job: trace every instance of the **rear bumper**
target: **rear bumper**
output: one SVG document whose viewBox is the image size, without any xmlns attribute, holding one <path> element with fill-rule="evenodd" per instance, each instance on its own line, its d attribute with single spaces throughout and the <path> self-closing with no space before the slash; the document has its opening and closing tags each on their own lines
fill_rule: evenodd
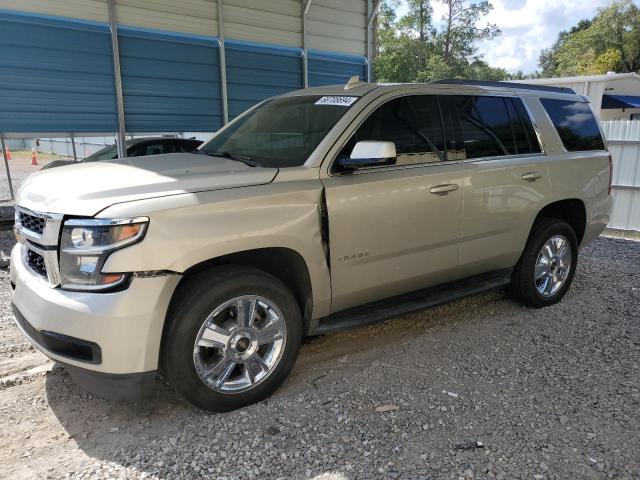
<svg viewBox="0 0 640 480">
<path fill-rule="evenodd" d="M 610 219 L 610 214 L 613 203 L 613 199 L 611 195 L 607 195 L 593 200 L 590 205 L 588 205 L 586 226 L 583 238 L 580 247 L 584 247 L 600 235 L 604 231 L 608 224 Z"/>
</svg>

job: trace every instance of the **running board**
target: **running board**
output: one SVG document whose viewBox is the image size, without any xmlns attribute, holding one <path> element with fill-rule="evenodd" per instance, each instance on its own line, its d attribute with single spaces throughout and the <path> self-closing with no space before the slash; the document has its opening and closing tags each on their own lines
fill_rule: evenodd
<svg viewBox="0 0 640 480">
<path fill-rule="evenodd" d="M 310 329 L 309 335 L 320 335 L 378 323 L 391 318 L 462 298 L 510 283 L 511 279 L 512 269 L 499 270 L 457 281 L 404 294 L 364 305 L 337 312 L 321 319 L 315 328 Z"/>
</svg>

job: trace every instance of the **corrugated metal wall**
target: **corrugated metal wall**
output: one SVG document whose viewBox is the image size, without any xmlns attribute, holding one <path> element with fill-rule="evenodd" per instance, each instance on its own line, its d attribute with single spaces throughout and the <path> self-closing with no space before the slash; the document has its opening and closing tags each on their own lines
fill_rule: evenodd
<svg viewBox="0 0 640 480">
<path fill-rule="evenodd" d="M 116 0 L 118 23 L 129 26 L 206 36 L 218 36 L 217 9 L 217 0 Z"/>
<path fill-rule="evenodd" d="M 300 59 L 300 50 L 292 48 L 263 46 L 254 45 L 238 41 L 226 40 L 226 56 L 229 112 L 230 118 L 235 117 L 251 106 L 269 97 L 297 89 L 302 88 L 302 65 Z"/>
<path fill-rule="evenodd" d="M 107 26 L 99 24 L 47 18 L 3 11 L 0 16 L 0 132 L 75 132 L 114 131 L 116 127 L 116 113 L 110 40 Z"/>
<path fill-rule="evenodd" d="M 309 53 L 309 86 L 317 86 L 333 84 L 343 84 L 352 76 L 357 75 L 362 79 L 366 79 L 366 62 L 365 58 L 361 56 L 342 54 L 337 54 L 311 50 Z"/>
<path fill-rule="evenodd" d="M 114 72 L 109 30 L 107 0 L 0 0 L 0 14 L 0 45 L 3 51 L 0 66 L 0 133 L 107 133 L 117 130 Z M 217 0 L 116 0 L 126 132 L 213 131 L 222 125 L 222 102 Z M 303 0 L 220 0 L 223 5 L 229 117 L 232 118 L 264 98 L 303 87 Z M 313 0 L 307 17 L 308 79 L 311 86 L 345 82 L 352 75 L 366 76 L 365 29 L 368 0 Z"/>
<path fill-rule="evenodd" d="M 0 9 L 5 9 L 9 11 L 18 11 L 28 13 L 57 16 L 108 23 L 107 0 L 0 0 Z"/>
<path fill-rule="evenodd" d="M 640 231 L 640 121 L 610 121 L 602 123 L 603 131 L 608 141 L 608 146 L 613 158 L 613 187 L 612 191 L 614 202 L 609 227 L 615 229 Z"/>
<path fill-rule="evenodd" d="M 214 131 L 222 126 L 219 62 L 219 46 L 216 40 L 173 34 L 164 34 L 119 27 L 120 56 L 127 132 Z"/>
<path fill-rule="evenodd" d="M 302 43 L 301 35 L 302 29 L 301 8 L 301 2 L 296 0 L 224 0 L 224 30 L 226 38 L 254 42 L 260 44 L 273 44 L 285 46 L 301 47 Z"/>
<path fill-rule="evenodd" d="M 309 11 L 307 20 L 310 49 L 332 52 L 337 52 L 366 55 L 365 38 L 367 2 L 359 0 L 313 0 Z"/>
</svg>

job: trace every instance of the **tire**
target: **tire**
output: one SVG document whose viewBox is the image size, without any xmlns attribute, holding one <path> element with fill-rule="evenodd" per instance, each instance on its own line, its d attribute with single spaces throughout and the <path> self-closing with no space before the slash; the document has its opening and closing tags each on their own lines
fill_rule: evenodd
<svg viewBox="0 0 640 480">
<path fill-rule="evenodd" d="M 574 276 L 578 258 L 578 242 L 574 231 L 569 224 L 561 220 L 550 218 L 543 218 L 535 222 L 524 251 L 513 272 L 509 292 L 512 297 L 524 305 L 537 308 L 549 306 L 561 300 L 569 289 Z M 570 250 L 567 254 L 559 245 L 563 245 L 561 240 L 565 241 Z M 566 259 L 570 259 L 570 265 L 566 269 Z M 555 281 L 564 278 L 558 285 Z M 553 248 L 558 248 L 558 252 L 553 252 Z M 560 261 L 560 253 L 565 261 Z M 548 241 L 551 250 L 546 248 Z M 559 253 L 554 255 L 549 253 Z"/>
<path fill-rule="evenodd" d="M 256 269 L 232 265 L 216 267 L 195 274 L 180 286 L 169 310 L 163 340 L 162 355 L 163 371 L 178 393 L 191 404 L 203 409 L 220 412 L 237 409 L 267 398 L 281 385 L 294 365 L 302 339 L 303 325 L 299 307 L 291 291 L 279 280 L 271 275 Z M 261 343 L 273 337 L 272 343 Z"/>
</svg>

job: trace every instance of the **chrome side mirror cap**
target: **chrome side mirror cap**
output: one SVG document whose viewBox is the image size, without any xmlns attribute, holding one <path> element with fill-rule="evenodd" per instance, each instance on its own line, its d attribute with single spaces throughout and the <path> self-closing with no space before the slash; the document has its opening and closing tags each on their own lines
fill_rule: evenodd
<svg viewBox="0 0 640 480">
<path fill-rule="evenodd" d="M 380 166 L 394 165 L 396 161 L 396 148 L 394 142 L 376 141 L 358 141 L 354 147 L 348 159 L 342 159 L 339 163 L 342 170 L 355 170 L 361 168 Z"/>
</svg>

